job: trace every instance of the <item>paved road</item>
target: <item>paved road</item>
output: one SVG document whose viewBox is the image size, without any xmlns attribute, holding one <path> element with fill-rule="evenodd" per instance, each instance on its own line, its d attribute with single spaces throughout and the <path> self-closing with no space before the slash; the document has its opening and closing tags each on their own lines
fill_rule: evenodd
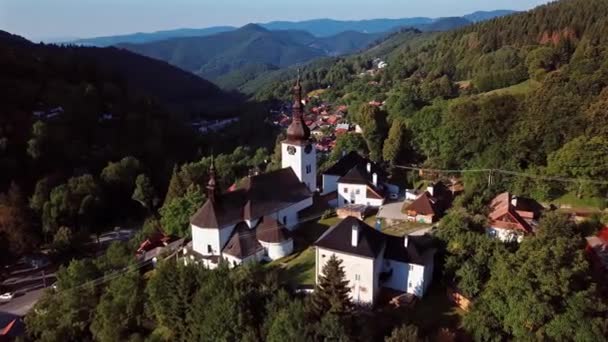
<svg viewBox="0 0 608 342">
<path fill-rule="evenodd" d="M 10 302 L 4 303 L 0 303 L 0 311 L 6 314 L 21 316 L 25 315 L 39 299 L 45 288 L 45 284 L 48 288 L 56 281 L 55 274 L 56 268 L 52 266 L 48 266 L 44 268 L 38 269 L 30 267 L 21 266 L 16 268 L 10 273 L 9 277 L 2 282 L 2 287 L 7 289 L 14 293 L 15 297 Z"/>
</svg>

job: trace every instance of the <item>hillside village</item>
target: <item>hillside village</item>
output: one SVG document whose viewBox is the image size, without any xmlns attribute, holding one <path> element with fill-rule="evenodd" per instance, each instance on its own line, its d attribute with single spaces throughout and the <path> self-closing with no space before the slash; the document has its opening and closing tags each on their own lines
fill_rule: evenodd
<svg viewBox="0 0 608 342">
<path fill-rule="evenodd" d="M 500 11 L 475 14 L 478 19 L 446 18 L 423 25 L 455 25 L 436 30 L 402 27 L 371 34 L 365 29 L 395 20 L 277 22 L 297 29 L 284 31 L 259 24 L 181 37 L 182 30 L 143 34 L 144 45 L 131 40 L 109 47 L 39 44 L 0 29 L 0 83 L 4 85 L 0 132 L 0 341 L 249 341 L 253 342 L 416 341 L 604 341 L 608 335 L 608 72 L 608 3 L 604 0 L 556 0 L 526 12 Z M 335 26 L 325 38 L 309 31 L 338 23 L 358 28 L 351 33 Z M 330 51 L 353 51 L 347 56 Z"/>
</svg>

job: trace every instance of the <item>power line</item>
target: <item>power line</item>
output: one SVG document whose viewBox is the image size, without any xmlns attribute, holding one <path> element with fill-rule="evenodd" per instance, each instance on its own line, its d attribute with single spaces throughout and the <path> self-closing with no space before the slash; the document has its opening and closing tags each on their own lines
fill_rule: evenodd
<svg viewBox="0 0 608 342">
<path fill-rule="evenodd" d="M 470 173 L 487 173 L 491 175 L 495 173 L 512 176 L 522 177 L 532 179 L 547 181 L 566 183 L 583 183 L 599 185 L 608 185 L 608 181 L 595 180 L 579 178 L 556 177 L 528 174 L 528 173 L 498 169 L 436 169 L 396 165 L 397 168 L 415 171 L 420 171 L 432 173 L 457 173 L 461 174 Z"/>
</svg>

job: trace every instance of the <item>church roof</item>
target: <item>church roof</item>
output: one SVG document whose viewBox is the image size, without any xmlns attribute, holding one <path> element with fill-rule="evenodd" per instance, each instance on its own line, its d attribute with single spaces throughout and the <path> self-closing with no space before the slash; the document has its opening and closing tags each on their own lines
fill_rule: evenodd
<svg viewBox="0 0 608 342">
<path fill-rule="evenodd" d="M 225 247 L 223 248 L 222 253 L 230 255 L 238 258 L 243 259 L 255 254 L 263 249 L 256 237 L 255 230 L 249 229 L 248 225 L 244 222 L 240 222 L 235 228 Z"/>
<path fill-rule="evenodd" d="M 219 228 L 246 220 L 256 219 L 275 212 L 311 197 L 312 194 L 305 184 L 301 183 L 291 167 L 245 178 L 239 187 L 232 191 L 216 195 L 215 201 L 207 200 L 204 204 L 191 218 L 191 223 L 197 227 L 206 228 Z"/>
<path fill-rule="evenodd" d="M 287 130 L 287 142 L 294 144 L 304 144 L 308 142 L 311 134 L 310 129 L 306 124 L 303 119 L 304 106 L 302 100 L 302 89 L 300 84 L 300 80 L 299 75 L 293 90 L 294 98 L 292 118 L 292 122 Z"/>
<path fill-rule="evenodd" d="M 274 218 L 267 216 L 265 216 L 257 227 L 257 237 L 259 241 L 271 243 L 279 243 L 284 242 L 291 239 L 291 233 L 285 226 L 281 224 Z"/>
</svg>

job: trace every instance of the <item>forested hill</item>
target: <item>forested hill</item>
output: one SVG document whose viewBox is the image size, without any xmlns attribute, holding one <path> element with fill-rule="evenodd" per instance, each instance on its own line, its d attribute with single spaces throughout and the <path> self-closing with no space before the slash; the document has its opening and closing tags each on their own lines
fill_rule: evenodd
<svg viewBox="0 0 608 342">
<path fill-rule="evenodd" d="M 372 42 L 380 38 L 381 34 L 368 34 L 351 31 L 328 37 L 318 38 L 307 32 L 291 30 L 277 31 L 270 31 L 258 25 L 250 24 L 237 30 L 204 37 L 177 38 L 143 44 L 120 44 L 119 47 L 147 56 L 167 62 L 224 86 L 235 83 L 235 72 L 240 72 L 244 80 L 239 83 L 245 82 L 248 78 L 247 74 L 252 72 L 256 73 L 306 62 L 322 56 L 337 55 L 353 52 L 369 46 Z M 233 79 L 229 81 L 224 81 L 224 77 Z"/>
<path fill-rule="evenodd" d="M 499 168 L 546 176 L 605 180 L 608 176 L 608 21 L 608 2 L 604 0 L 563 0 L 538 7 L 531 11 L 472 25 L 455 31 L 429 36 L 413 45 L 411 38 L 388 53 L 388 68 L 369 76 L 361 76 L 361 69 L 369 66 L 373 55 L 367 53 L 339 60 L 304 72 L 304 83 L 309 90 L 331 87 L 321 95 L 324 100 L 349 105 L 351 118 L 367 126 L 365 137 L 372 156 L 377 159 L 394 155 L 384 155 L 383 147 L 402 140 L 389 137 L 387 126 L 404 123 L 409 129 L 398 149 L 403 152 L 396 161 L 403 163 L 424 163 L 431 167 L 474 168 L 480 167 Z M 537 183 L 511 177 L 503 180 L 505 188 L 541 199 L 554 199 L 571 191 L 580 196 L 605 196 L 607 187 L 582 182 L 571 186 L 541 182 Z M 287 89 L 287 83 L 264 86 L 258 96 L 267 97 L 270 89 Z M 367 103 L 373 100 L 386 102 L 382 108 L 371 108 Z"/>
</svg>

